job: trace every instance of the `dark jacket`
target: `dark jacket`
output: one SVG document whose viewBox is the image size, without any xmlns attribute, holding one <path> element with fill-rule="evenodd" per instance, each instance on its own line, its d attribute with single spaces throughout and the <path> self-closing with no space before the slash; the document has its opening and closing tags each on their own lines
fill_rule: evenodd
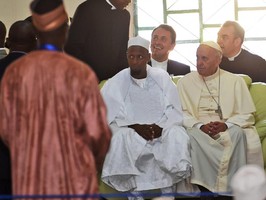
<svg viewBox="0 0 266 200">
<path fill-rule="evenodd" d="M 10 195 L 12 194 L 11 167 L 10 154 L 9 150 L 2 140 L 0 138 L 0 195 L 6 194 L 4 195 Z M 14 61 L 24 55 L 25 55 L 25 53 L 19 52 L 12 52 L 5 56 L 4 58 L 0 59 L 0 80 L 1 80 L 8 66 Z"/>
<path fill-rule="evenodd" d="M 87 63 L 96 73 L 100 81 L 111 77 L 121 70 L 128 67 L 127 58 L 126 59 L 127 44 L 129 37 L 129 31 L 130 15 L 127 10 L 111 10 L 111 6 L 104 0 L 88 0 L 79 5 L 75 13 L 71 24 L 67 41 L 65 47 L 65 51 L 71 55 Z"/>
<path fill-rule="evenodd" d="M 0 59 L 0 80 L 1 80 L 3 76 L 5 71 L 9 64 L 10 64 L 17 59 L 26 54 L 22 52 L 12 52 L 10 53 L 6 56 L 4 58 Z"/>
<path fill-rule="evenodd" d="M 190 71 L 191 71 L 189 66 L 185 64 L 181 63 L 177 61 L 171 60 L 169 59 L 167 63 L 167 71 L 169 75 L 175 75 L 173 76 L 180 75 L 184 75 L 190 73 Z M 151 65 L 151 62 L 148 63 Z"/>
<path fill-rule="evenodd" d="M 266 61 L 261 57 L 257 55 L 251 53 L 246 50 L 242 49 L 241 53 L 233 60 L 235 61 L 229 61 L 228 58 L 224 57 L 223 56 L 222 61 L 220 64 L 220 68 L 235 74 L 245 74 L 251 77 L 252 81 L 255 82 L 266 82 Z"/>
</svg>

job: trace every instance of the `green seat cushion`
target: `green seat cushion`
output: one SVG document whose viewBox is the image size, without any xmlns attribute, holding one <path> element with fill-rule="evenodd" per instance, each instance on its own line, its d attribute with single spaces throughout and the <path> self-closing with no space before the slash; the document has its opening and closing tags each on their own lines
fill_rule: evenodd
<svg viewBox="0 0 266 200">
<path fill-rule="evenodd" d="M 179 80 L 185 75 L 178 75 L 176 76 L 172 76 L 171 78 L 174 83 L 177 84 L 178 80 Z"/>
<path fill-rule="evenodd" d="M 99 84 L 99 88 L 101 89 L 107 80 L 102 80 Z"/>
<path fill-rule="evenodd" d="M 266 136 L 266 85 L 265 83 L 257 82 L 255 83 L 253 83 L 250 88 L 250 92 L 254 102 L 256 108 L 255 119 L 256 123 L 255 125 L 261 139 L 261 140 L 265 138 Z"/>
</svg>

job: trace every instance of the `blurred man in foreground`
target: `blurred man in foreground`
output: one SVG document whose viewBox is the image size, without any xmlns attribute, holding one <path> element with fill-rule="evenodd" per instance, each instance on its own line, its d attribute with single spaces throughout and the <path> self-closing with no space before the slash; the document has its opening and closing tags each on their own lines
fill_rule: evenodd
<svg viewBox="0 0 266 200">
<path fill-rule="evenodd" d="M 96 75 L 86 64 L 62 52 L 68 26 L 67 25 L 68 18 L 61 0 L 35 0 L 31 3 L 32 21 L 37 31 L 40 46 L 39 50 L 29 53 L 10 65 L 2 80 L 0 106 L 0 135 L 11 150 L 13 193 L 15 195 L 90 195 L 98 193 L 98 187 L 97 172 L 100 171 L 109 146 L 110 132 L 106 119 L 106 109 L 99 90 Z"/>
</svg>

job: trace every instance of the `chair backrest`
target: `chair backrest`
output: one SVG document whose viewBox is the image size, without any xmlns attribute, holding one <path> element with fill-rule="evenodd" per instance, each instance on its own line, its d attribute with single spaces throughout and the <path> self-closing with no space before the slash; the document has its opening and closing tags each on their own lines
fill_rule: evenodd
<svg viewBox="0 0 266 200">
<path fill-rule="evenodd" d="M 99 88 L 101 89 L 107 80 L 102 80 L 99 84 Z"/>
<path fill-rule="evenodd" d="M 254 103 L 256 108 L 255 119 L 255 126 L 258 132 L 261 139 L 261 140 L 266 137 L 266 83 L 258 82 L 253 82 L 250 88 L 250 92 Z"/>
<path fill-rule="evenodd" d="M 174 83 L 177 84 L 177 82 L 185 75 L 175 75 L 177 76 L 172 76 L 171 78 Z"/>
</svg>

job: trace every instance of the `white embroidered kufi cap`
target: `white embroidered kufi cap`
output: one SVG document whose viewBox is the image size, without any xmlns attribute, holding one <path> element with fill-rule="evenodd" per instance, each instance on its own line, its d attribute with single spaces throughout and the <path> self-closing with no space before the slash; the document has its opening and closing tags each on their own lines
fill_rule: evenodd
<svg viewBox="0 0 266 200">
<path fill-rule="evenodd" d="M 201 45 L 206 45 L 217 50 L 221 53 L 222 53 L 222 50 L 218 43 L 217 43 L 213 41 L 204 41 L 206 42 L 202 42 Z"/>
<path fill-rule="evenodd" d="M 143 47 L 149 51 L 150 42 L 147 40 L 139 36 L 135 36 L 137 37 L 131 37 L 128 42 L 128 48 L 132 46 L 139 46 Z"/>
<path fill-rule="evenodd" d="M 233 177 L 231 182 L 231 186 L 233 190 L 233 195 L 235 196 L 235 200 L 264 200 L 266 197 L 266 178 L 264 170 L 260 167 L 256 165 L 247 165 L 242 167 L 237 171 Z"/>
</svg>

